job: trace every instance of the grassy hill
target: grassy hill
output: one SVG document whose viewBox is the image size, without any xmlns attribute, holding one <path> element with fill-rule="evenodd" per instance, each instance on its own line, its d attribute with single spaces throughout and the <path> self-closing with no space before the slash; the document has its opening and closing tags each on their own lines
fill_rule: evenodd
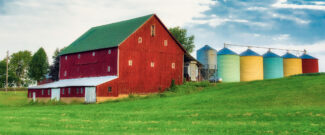
<svg viewBox="0 0 325 135">
<path fill-rule="evenodd" d="M 119 134 L 231 134 L 325 134 L 325 74 L 315 74 L 313 75 L 298 76 L 280 79 L 238 83 L 227 83 L 212 85 L 205 83 L 188 83 L 182 86 L 177 87 L 174 92 L 167 92 L 146 97 L 131 96 L 127 99 L 97 104 L 49 105 L 31 104 L 25 103 L 26 97 L 25 93 L 11 94 L 0 93 L 0 135 L 5 134 Z"/>
</svg>

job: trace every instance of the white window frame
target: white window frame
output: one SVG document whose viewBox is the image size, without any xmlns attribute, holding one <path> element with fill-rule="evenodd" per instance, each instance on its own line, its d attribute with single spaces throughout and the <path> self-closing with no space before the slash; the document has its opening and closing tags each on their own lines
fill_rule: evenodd
<svg viewBox="0 0 325 135">
<path fill-rule="evenodd" d="M 65 60 L 68 60 L 68 56 L 65 56 Z"/>
<path fill-rule="evenodd" d="M 82 58 L 81 57 L 81 54 L 78 54 L 78 59 Z"/>
<path fill-rule="evenodd" d="M 150 64 L 151 67 L 154 67 L 155 65 L 154 61 L 153 63 L 152 61 Z"/>
<path fill-rule="evenodd" d="M 132 60 L 128 60 L 128 65 L 131 66 L 133 65 L 133 61 Z"/>
<path fill-rule="evenodd" d="M 150 29 L 151 27 L 150 31 L 151 29 L 150 33 L 151 37 L 154 37 L 156 34 L 156 28 L 154 24 L 152 25 L 151 25 Z"/>
<path fill-rule="evenodd" d="M 92 56 L 95 56 L 96 54 L 96 52 L 92 52 Z"/>
<path fill-rule="evenodd" d="M 173 70 L 174 68 L 175 70 L 176 64 L 174 62 L 173 62 L 171 66 Z"/>
<path fill-rule="evenodd" d="M 111 54 L 111 49 L 109 49 L 108 52 L 108 54 Z"/>
<path fill-rule="evenodd" d="M 140 45 L 143 41 L 142 37 L 138 37 L 138 42 Z"/>
<path fill-rule="evenodd" d="M 42 89 L 42 97 L 44 94 L 44 89 Z"/>
<path fill-rule="evenodd" d="M 64 74 L 65 78 L 67 75 L 67 71 L 65 69 Z"/>
<path fill-rule="evenodd" d="M 111 71 L 111 67 L 109 66 L 107 66 L 107 72 L 110 72 Z"/>
<path fill-rule="evenodd" d="M 168 46 L 168 40 L 164 40 L 164 46 Z"/>
</svg>

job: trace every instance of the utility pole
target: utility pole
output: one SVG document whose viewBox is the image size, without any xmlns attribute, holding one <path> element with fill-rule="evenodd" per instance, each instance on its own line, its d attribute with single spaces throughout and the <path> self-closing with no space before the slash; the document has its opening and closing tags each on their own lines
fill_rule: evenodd
<svg viewBox="0 0 325 135">
<path fill-rule="evenodd" d="M 8 91 L 8 67 L 9 55 L 9 51 L 7 51 L 6 65 L 6 84 L 5 89 L 7 93 Z"/>
</svg>

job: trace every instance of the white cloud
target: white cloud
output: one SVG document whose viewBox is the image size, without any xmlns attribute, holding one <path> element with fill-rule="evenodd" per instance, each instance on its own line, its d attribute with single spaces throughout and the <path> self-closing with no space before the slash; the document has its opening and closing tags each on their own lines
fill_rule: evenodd
<svg viewBox="0 0 325 135">
<path fill-rule="evenodd" d="M 111 0 L 89 0 L 85 1 L 75 0 L 63 0 L 59 1 L 51 0 L 17 0 L 10 2 L 3 7 L 7 14 L 0 14 L 0 54 L 0 58 L 4 58 L 6 50 L 8 50 L 12 53 L 21 50 L 30 50 L 34 52 L 40 47 L 43 46 L 50 58 L 51 57 L 55 49 L 67 46 L 87 30 L 91 27 L 110 23 L 154 13 L 156 13 L 168 27 L 175 26 L 184 26 L 184 24 L 191 21 L 195 17 L 200 17 L 204 16 L 203 12 L 209 10 L 211 6 L 217 3 L 209 0 L 176 0 L 178 1 L 170 0 L 161 1 L 157 0 L 139 0 L 135 1 L 131 0 L 121 0 L 117 1 Z"/>
<path fill-rule="evenodd" d="M 274 35 L 272 39 L 276 41 L 280 41 L 287 40 L 291 37 L 290 36 L 289 34 L 281 34 L 276 36 L 275 37 Z"/>
<path fill-rule="evenodd" d="M 215 27 L 225 24 L 229 22 L 240 23 L 251 26 L 255 26 L 264 27 L 268 25 L 267 23 L 259 22 L 253 22 L 245 19 L 241 19 L 233 18 L 230 16 L 231 17 L 222 18 L 218 16 L 214 15 L 211 15 L 211 16 L 207 18 L 209 19 L 202 19 L 192 20 L 191 23 L 196 24 L 206 24 L 212 27 Z"/>
<path fill-rule="evenodd" d="M 318 10 L 325 10 L 325 6 L 321 5 L 322 4 L 324 3 L 322 2 L 318 2 L 318 5 L 316 2 L 316 5 L 305 5 L 289 4 L 288 5 L 287 0 L 278 0 L 277 2 L 272 5 L 272 7 L 277 8 L 284 8 L 299 9 L 303 9 Z"/>
<path fill-rule="evenodd" d="M 300 18 L 288 15 L 283 15 L 275 13 L 269 13 L 271 12 L 267 13 L 272 17 L 274 18 L 278 18 L 284 20 L 288 20 L 296 22 L 298 24 L 309 24 L 310 22 L 310 20 L 308 20 L 300 19 Z"/>
</svg>

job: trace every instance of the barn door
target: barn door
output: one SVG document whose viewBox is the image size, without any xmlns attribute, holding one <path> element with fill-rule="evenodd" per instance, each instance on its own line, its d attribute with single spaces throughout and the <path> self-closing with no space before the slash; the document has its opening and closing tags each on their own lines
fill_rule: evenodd
<svg viewBox="0 0 325 135">
<path fill-rule="evenodd" d="M 95 103 L 96 101 L 96 87 L 85 87 L 85 102 L 88 103 Z"/>
<path fill-rule="evenodd" d="M 51 100 L 54 100 L 59 101 L 60 99 L 60 89 L 58 88 L 54 89 L 52 89 L 51 92 Z"/>
<path fill-rule="evenodd" d="M 36 92 L 33 92 L 33 100 L 35 103 L 36 99 Z"/>
</svg>

